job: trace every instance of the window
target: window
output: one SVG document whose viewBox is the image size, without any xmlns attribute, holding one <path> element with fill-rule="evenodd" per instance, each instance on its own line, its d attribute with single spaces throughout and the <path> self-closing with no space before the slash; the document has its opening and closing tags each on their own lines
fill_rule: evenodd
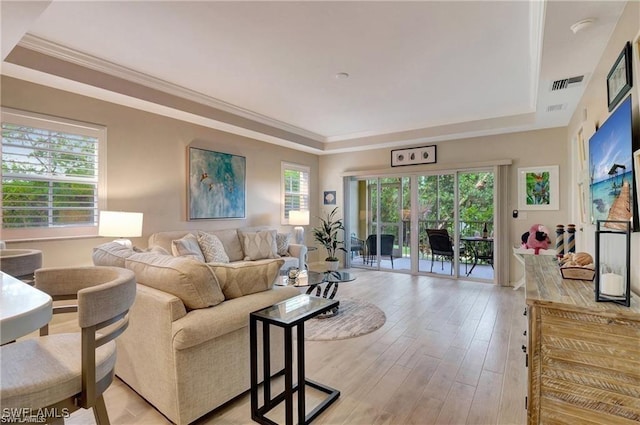
<svg viewBox="0 0 640 425">
<path fill-rule="evenodd" d="M 4 239 L 16 240 L 97 235 L 97 218 L 101 199 L 105 197 L 102 183 L 104 179 L 104 159 L 102 154 L 106 147 L 106 128 L 55 118 L 2 108 L 2 231 Z"/>
<path fill-rule="evenodd" d="M 288 224 L 289 216 L 289 211 L 294 210 L 309 210 L 309 178 L 310 168 L 306 166 L 282 162 L 282 206 L 282 216 L 283 224 Z"/>
</svg>

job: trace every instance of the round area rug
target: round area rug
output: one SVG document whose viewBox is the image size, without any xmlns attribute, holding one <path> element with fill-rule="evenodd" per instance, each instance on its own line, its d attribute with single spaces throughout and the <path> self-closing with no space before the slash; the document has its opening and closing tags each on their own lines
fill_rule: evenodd
<svg viewBox="0 0 640 425">
<path fill-rule="evenodd" d="M 384 325 L 386 318 L 385 313 L 377 307 L 369 302 L 348 298 L 340 299 L 339 312 L 335 316 L 326 318 L 315 318 L 305 322 L 305 340 L 318 341 L 337 340 L 351 338 L 367 334 L 372 332 Z"/>
</svg>

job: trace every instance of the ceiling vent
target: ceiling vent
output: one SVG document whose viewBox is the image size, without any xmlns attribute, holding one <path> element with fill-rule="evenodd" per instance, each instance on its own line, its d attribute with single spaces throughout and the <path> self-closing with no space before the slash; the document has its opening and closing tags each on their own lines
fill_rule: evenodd
<svg viewBox="0 0 640 425">
<path fill-rule="evenodd" d="M 557 80 L 553 82 L 551 87 L 551 91 L 556 91 L 579 86 L 581 85 L 584 79 L 584 75 L 563 79 Z"/>
<path fill-rule="evenodd" d="M 567 108 L 567 104 L 565 103 L 561 104 L 559 104 L 549 105 L 546 110 L 546 112 L 559 112 L 564 110 Z"/>
</svg>

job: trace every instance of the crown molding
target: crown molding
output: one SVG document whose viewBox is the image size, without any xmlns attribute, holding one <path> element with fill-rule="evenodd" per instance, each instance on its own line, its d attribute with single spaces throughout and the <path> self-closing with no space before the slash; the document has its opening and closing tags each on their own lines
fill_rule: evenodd
<svg viewBox="0 0 640 425">
<path fill-rule="evenodd" d="M 322 142 L 315 142 L 316 146 L 302 141 L 293 141 L 289 138 L 269 134 L 261 131 L 243 127 L 208 117 L 206 115 L 193 113 L 166 105 L 161 102 L 153 102 L 137 97 L 131 96 L 114 91 L 53 74 L 8 62 L 2 62 L 1 67 L 1 75 L 36 84 L 81 95 L 159 115 L 245 137 L 304 152 L 320 155 L 324 153 Z"/>
<path fill-rule="evenodd" d="M 236 106 L 212 97 L 160 79 L 72 49 L 31 34 L 27 33 L 18 44 L 21 47 L 83 67 L 119 78 L 195 102 L 262 124 L 273 127 L 321 142 L 325 142 L 327 138 L 321 135 L 283 122 Z"/>
</svg>

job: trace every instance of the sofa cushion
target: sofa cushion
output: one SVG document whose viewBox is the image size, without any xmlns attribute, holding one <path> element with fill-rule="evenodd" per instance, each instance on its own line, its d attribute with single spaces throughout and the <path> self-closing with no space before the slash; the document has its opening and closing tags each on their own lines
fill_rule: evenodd
<svg viewBox="0 0 640 425">
<path fill-rule="evenodd" d="M 231 299 L 271 289 L 280 269 L 285 261 L 281 259 L 269 259 L 247 262 L 241 262 L 225 264 L 219 264 L 213 263 L 209 265 L 217 279 L 224 295 L 225 299 Z"/>
<path fill-rule="evenodd" d="M 180 239 L 172 241 L 172 252 L 174 256 L 178 257 L 182 256 L 187 257 L 191 257 L 202 262 L 205 262 L 205 258 L 201 250 L 197 237 L 193 234 L 189 233 Z"/>
<path fill-rule="evenodd" d="M 125 267 L 125 259 L 135 254 L 133 249 L 116 242 L 109 242 L 98 246 L 93 249 L 92 257 L 94 265 L 101 266 L 106 266 Z"/>
<path fill-rule="evenodd" d="M 135 273 L 137 282 L 171 294 L 181 299 L 187 308 L 192 309 L 204 308 L 216 305 L 223 301 L 224 297 L 215 275 L 206 264 L 189 257 L 177 257 L 148 253 L 137 253 L 127 258 L 124 265 Z"/>
<path fill-rule="evenodd" d="M 269 230 L 254 232 L 240 232 L 244 254 L 245 254 L 244 260 L 246 261 L 278 258 L 276 240 L 277 231 L 275 230 Z"/>
<path fill-rule="evenodd" d="M 200 231 L 197 233 L 197 241 L 204 256 L 205 262 L 229 263 L 229 258 L 221 241 L 216 235 Z"/>
<path fill-rule="evenodd" d="M 276 238 L 277 254 L 282 257 L 283 256 L 288 256 L 289 254 L 288 252 L 291 235 L 290 233 L 277 233 Z"/>
</svg>

